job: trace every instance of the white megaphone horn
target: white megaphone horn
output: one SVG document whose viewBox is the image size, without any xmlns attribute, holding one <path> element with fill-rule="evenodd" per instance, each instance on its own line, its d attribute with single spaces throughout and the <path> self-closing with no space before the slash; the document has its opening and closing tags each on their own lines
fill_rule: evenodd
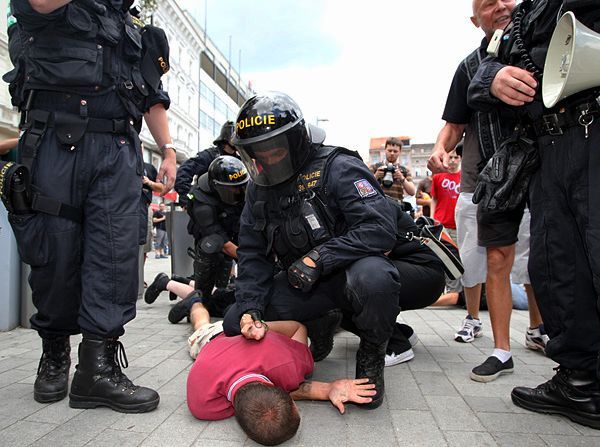
<svg viewBox="0 0 600 447">
<path fill-rule="evenodd" d="M 542 86 L 542 96 L 545 107 L 551 108 L 561 100 L 571 95 L 600 85 L 600 34 L 593 31 L 578 21 L 572 12 L 566 12 L 558 22 L 550 42 L 544 67 Z"/>
</svg>

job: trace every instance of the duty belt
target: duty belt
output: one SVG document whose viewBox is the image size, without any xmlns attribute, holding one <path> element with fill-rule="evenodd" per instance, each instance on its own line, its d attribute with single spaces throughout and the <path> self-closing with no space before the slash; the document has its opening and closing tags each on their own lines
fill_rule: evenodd
<svg viewBox="0 0 600 447">
<path fill-rule="evenodd" d="M 87 123 L 85 127 L 85 132 L 98 133 L 110 133 L 121 134 L 128 133 L 130 125 L 134 125 L 132 119 L 125 118 L 121 119 L 109 119 L 86 117 Z M 30 110 L 27 114 L 23 127 L 24 129 L 28 129 L 34 121 L 45 123 L 45 128 L 51 128 L 55 126 L 56 113 L 61 113 L 59 112 L 49 112 L 41 110 Z M 72 116 L 75 119 L 80 117 L 74 114 L 64 114 Z"/>
<path fill-rule="evenodd" d="M 561 108 L 552 113 L 546 114 L 531 123 L 530 126 L 537 137 L 550 135 L 555 136 L 563 135 L 564 131 L 570 128 L 578 126 L 584 127 L 586 139 L 588 135 L 588 127 L 600 114 L 600 107 L 596 101 L 583 103 L 569 108 Z"/>
</svg>

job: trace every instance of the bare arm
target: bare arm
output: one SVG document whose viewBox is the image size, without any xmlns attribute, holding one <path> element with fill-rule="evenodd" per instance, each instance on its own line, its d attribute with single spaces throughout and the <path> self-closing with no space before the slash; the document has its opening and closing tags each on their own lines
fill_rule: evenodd
<svg viewBox="0 0 600 447">
<path fill-rule="evenodd" d="M 7 153 L 11 150 L 17 147 L 19 139 L 17 138 L 10 138 L 0 142 L 0 155 L 3 155 Z"/>
<path fill-rule="evenodd" d="M 428 161 L 428 169 L 433 173 L 448 172 L 448 153 L 455 149 L 457 144 L 459 143 L 463 136 L 466 124 L 462 124 L 446 122 L 444 126 L 439 133 L 431 155 Z"/>
<path fill-rule="evenodd" d="M 403 182 L 403 187 L 407 194 L 412 196 L 415 195 L 416 189 L 416 188 L 412 180 L 405 179 L 404 184 Z"/>
<path fill-rule="evenodd" d="M 144 118 L 149 130 L 153 137 L 159 148 L 161 148 L 166 144 L 172 143 L 172 139 L 170 133 L 167 112 L 162 103 L 157 103 L 144 114 Z M 165 187 L 161 193 L 163 196 L 171 190 L 175 182 L 176 172 L 176 153 L 171 149 L 167 149 L 164 154 L 164 158 L 159 170 L 157 178 L 160 182 L 166 177 Z"/>
<path fill-rule="evenodd" d="M 144 176 L 143 179 L 143 184 L 146 185 L 154 192 L 162 193 L 164 189 L 164 185 L 161 183 L 150 180 L 148 177 Z"/>
<path fill-rule="evenodd" d="M 430 210 L 430 217 L 434 218 L 435 214 L 436 204 L 437 206 L 437 201 L 434 196 L 431 201 Z"/>
<path fill-rule="evenodd" d="M 345 411 L 344 403 L 351 402 L 362 404 L 371 402 L 373 397 L 376 393 L 374 384 L 370 384 L 366 377 L 361 379 L 340 379 L 330 383 L 311 381 L 303 382 L 297 390 L 293 391 L 290 395 L 294 400 L 318 400 L 322 401 L 329 400 L 343 414 Z"/>
</svg>

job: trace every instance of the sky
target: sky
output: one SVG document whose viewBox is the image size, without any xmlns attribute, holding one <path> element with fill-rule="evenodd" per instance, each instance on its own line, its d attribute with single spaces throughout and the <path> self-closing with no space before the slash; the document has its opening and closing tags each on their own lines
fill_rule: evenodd
<svg viewBox="0 0 600 447">
<path fill-rule="evenodd" d="M 412 143 L 433 143 L 443 124 L 441 117 L 452 77 L 460 61 L 480 44 L 483 33 L 470 22 L 472 0 L 374 0 L 353 2 L 338 0 L 177 0 L 193 14 L 202 26 L 205 22 L 205 8 L 208 35 L 227 58 L 231 38 L 231 63 L 234 68 L 241 68 L 242 79 L 251 82 L 255 91 L 277 90 L 287 93 L 300 105 L 306 121 L 324 128 L 327 133 L 327 143 L 343 146 L 367 154 L 370 138 L 405 135 L 412 137 Z"/>
</svg>

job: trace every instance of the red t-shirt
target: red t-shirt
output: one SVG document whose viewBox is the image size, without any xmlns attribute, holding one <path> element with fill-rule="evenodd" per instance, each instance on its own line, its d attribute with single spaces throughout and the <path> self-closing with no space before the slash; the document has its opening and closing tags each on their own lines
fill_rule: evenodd
<svg viewBox="0 0 600 447">
<path fill-rule="evenodd" d="M 460 190 L 461 171 L 454 173 L 440 173 L 433 176 L 431 191 L 431 196 L 436 199 L 436 203 L 434 219 L 442 223 L 447 228 L 456 229 L 455 214 L 455 209 Z"/>
<path fill-rule="evenodd" d="M 233 399 L 236 391 L 244 384 L 254 381 L 270 382 L 288 392 L 295 391 L 308 375 L 312 373 L 314 363 L 309 348 L 305 345 L 275 332 L 268 332 L 261 341 L 248 340 L 242 336 L 226 337 L 223 333 L 210 341 L 200 352 L 190 371 L 187 382 L 187 401 L 190 411 L 196 418 L 204 420 L 220 420 L 234 415 Z"/>
</svg>

